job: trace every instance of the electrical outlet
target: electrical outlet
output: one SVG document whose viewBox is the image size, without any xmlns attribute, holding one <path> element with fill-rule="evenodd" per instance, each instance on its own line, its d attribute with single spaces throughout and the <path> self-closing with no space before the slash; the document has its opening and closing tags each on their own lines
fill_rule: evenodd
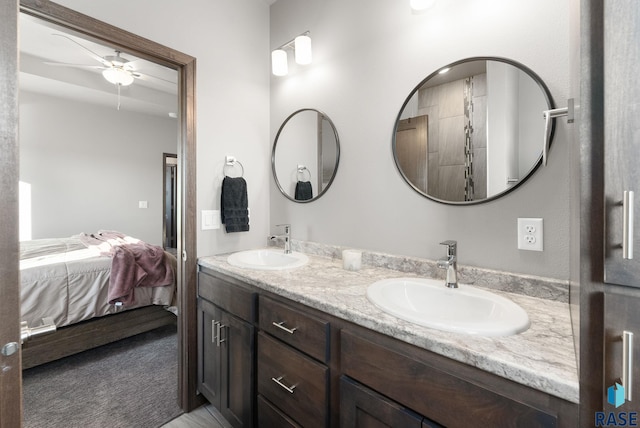
<svg viewBox="0 0 640 428">
<path fill-rule="evenodd" d="M 517 221 L 518 245 L 518 249 L 536 251 L 543 251 L 543 219 L 539 218 L 518 218 Z"/>
</svg>

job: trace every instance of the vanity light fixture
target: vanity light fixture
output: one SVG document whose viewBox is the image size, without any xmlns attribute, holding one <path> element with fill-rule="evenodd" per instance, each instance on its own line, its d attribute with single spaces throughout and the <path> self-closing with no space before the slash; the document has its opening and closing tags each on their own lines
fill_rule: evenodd
<svg viewBox="0 0 640 428">
<path fill-rule="evenodd" d="M 277 76 L 284 76 L 288 74 L 288 59 L 286 51 L 282 49 L 277 49 L 271 52 L 272 60 L 272 73 Z"/>
<path fill-rule="evenodd" d="M 436 0 L 410 0 L 410 6 L 412 10 L 413 13 L 422 13 L 433 6 L 436 2 Z"/>
<path fill-rule="evenodd" d="M 310 32 L 306 31 L 298 36 L 277 48 L 271 52 L 272 62 L 272 73 L 277 76 L 285 76 L 288 72 L 288 57 L 286 51 L 287 48 L 293 48 L 296 63 L 303 65 L 309 65 L 312 61 L 312 54 Z"/>
</svg>

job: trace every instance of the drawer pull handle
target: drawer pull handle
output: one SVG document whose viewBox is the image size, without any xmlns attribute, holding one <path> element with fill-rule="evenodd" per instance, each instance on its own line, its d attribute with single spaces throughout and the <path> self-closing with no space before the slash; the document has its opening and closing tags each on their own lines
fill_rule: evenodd
<svg viewBox="0 0 640 428">
<path fill-rule="evenodd" d="M 623 342 L 623 363 L 622 386 L 624 387 L 625 395 L 625 400 L 632 401 L 633 370 L 633 332 L 628 331 L 624 331 L 622 336 Z"/>
<path fill-rule="evenodd" d="M 633 249 L 634 227 L 634 191 L 624 191 L 623 195 L 623 259 L 633 259 Z"/>
<path fill-rule="evenodd" d="M 294 333 L 297 329 L 297 327 L 290 329 L 284 326 L 284 322 L 273 322 L 272 324 L 277 327 L 286 332 L 290 334 L 294 334 Z"/>
<path fill-rule="evenodd" d="M 296 385 L 288 386 L 283 383 L 282 382 L 283 377 L 281 376 L 277 378 L 273 378 L 272 376 L 271 380 L 277 384 L 288 392 L 292 394 L 294 393 L 294 389 L 296 388 Z"/>
<path fill-rule="evenodd" d="M 212 320 L 211 323 L 212 335 L 211 342 L 213 343 L 217 343 L 217 342 L 219 331 L 217 327 L 218 327 L 219 323 L 218 321 Z"/>
<path fill-rule="evenodd" d="M 226 341 L 226 339 L 222 339 L 222 329 L 223 329 L 227 326 L 218 321 L 217 326 L 217 342 L 216 344 L 219 348 L 221 343 Z"/>
</svg>

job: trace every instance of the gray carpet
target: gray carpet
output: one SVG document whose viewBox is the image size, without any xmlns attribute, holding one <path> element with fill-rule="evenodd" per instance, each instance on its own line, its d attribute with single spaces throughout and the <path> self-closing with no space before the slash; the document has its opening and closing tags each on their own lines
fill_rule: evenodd
<svg viewBox="0 0 640 428">
<path fill-rule="evenodd" d="M 175 326 L 167 326 L 104 346 L 24 371 L 23 375 L 25 428 L 104 428 L 153 428 L 161 426 L 181 413 L 177 403 L 177 339 Z"/>
</svg>

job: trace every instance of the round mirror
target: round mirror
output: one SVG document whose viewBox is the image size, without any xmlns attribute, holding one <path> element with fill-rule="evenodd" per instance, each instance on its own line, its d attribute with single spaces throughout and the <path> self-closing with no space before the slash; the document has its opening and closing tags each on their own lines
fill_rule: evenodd
<svg viewBox="0 0 640 428">
<path fill-rule="evenodd" d="M 459 61 L 442 68 L 430 75 L 413 90 L 403 105 L 394 129 L 393 151 L 396 164 L 403 178 L 419 193 L 438 202 L 450 204 L 475 204 L 495 199 L 511 191 L 524 182 L 540 166 L 545 137 L 545 123 L 542 112 L 553 108 L 553 101 L 549 91 L 540 78 L 528 68 L 511 60 L 496 58 L 477 57 Z"/>
<path fill-rule="evenodd" d="M 290 115 L 282 124 L 276 136 L 272 153 L 272 168 L 275 181 L 283 195 L 293 201 L 303 203 L 312 201 L 323 195 L 331 184 L 334 178 L 338 166 L 340 149 L 337 131 L 332 121 L 323 113 L 314 109 L 301 109 Z"/>
</svg>

